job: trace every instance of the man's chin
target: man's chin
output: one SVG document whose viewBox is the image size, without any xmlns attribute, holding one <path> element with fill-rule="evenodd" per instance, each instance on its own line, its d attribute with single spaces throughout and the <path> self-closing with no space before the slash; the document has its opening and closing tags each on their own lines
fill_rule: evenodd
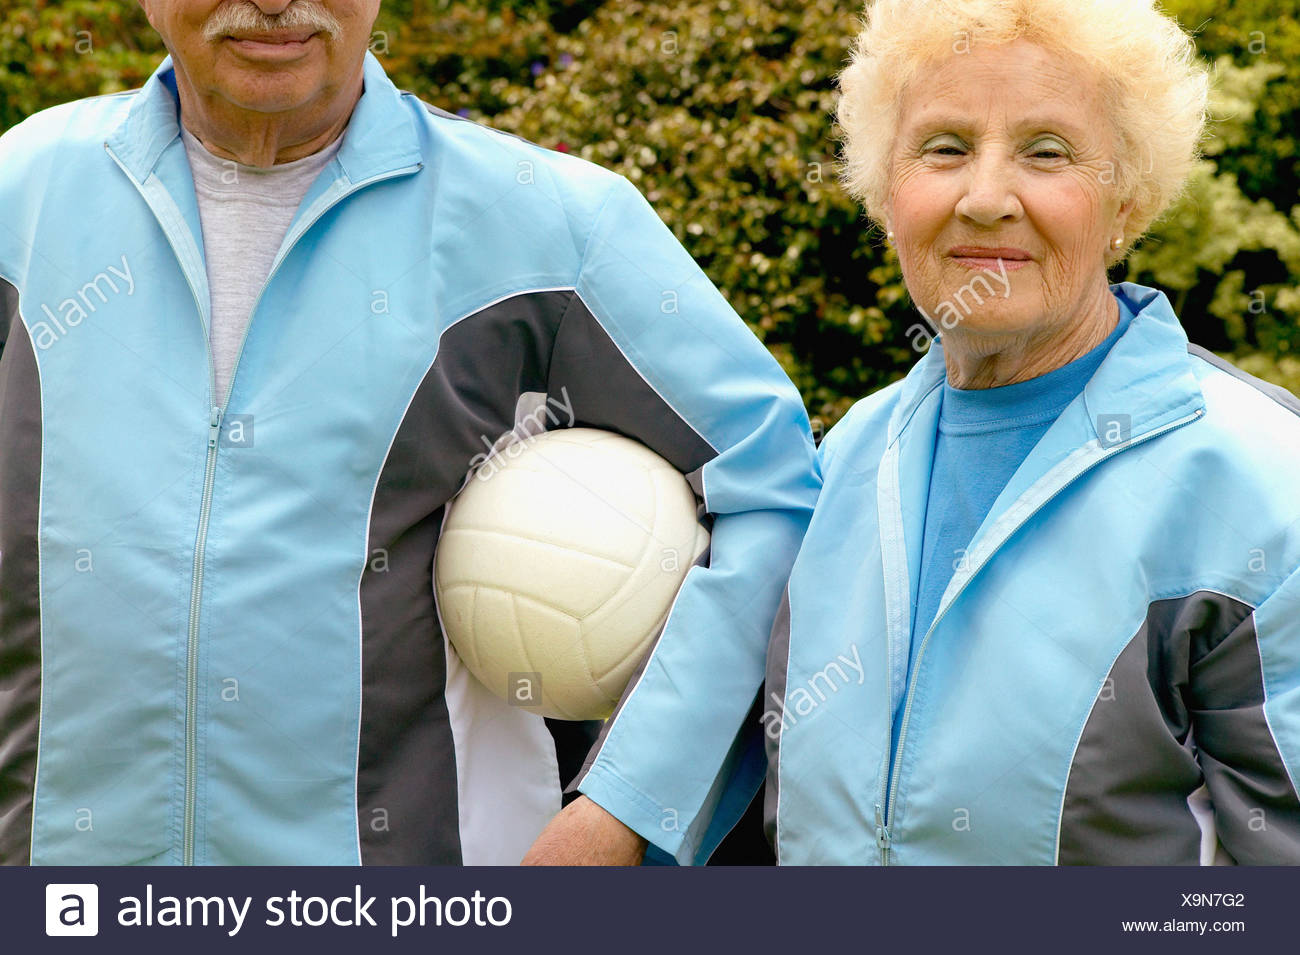
<svg viewBox="0 0 1300 955">
<path fill-rule="evenodd" d="M 280 113 L 296 109 L 309 103 L 322 87 L 321 83 L 299 71 L 285 71 L 279 74 L 258 70 L 238 71 L 222 77 L 218 87 L 224 99 L 239 109 L 262 113 Z"/>
</svg>

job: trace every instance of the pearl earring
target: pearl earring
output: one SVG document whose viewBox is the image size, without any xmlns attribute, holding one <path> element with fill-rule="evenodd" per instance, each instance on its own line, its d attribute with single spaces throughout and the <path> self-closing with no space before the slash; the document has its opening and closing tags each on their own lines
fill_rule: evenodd
<svg viewBox="0 0 1300 955">
<path fill-rule="evenodd" d="M 888 242 L 893 242 L 895 238 L 895 233 L 891 230 L 887 232 L 886 237 Z"/>
<path fill-rule="evenodd" d="M 1112 248 L 1118 251 L 1123 247 L 1124 241 L 1122 236 L 1115 238 L 1112 242 Z"/>
</svg>

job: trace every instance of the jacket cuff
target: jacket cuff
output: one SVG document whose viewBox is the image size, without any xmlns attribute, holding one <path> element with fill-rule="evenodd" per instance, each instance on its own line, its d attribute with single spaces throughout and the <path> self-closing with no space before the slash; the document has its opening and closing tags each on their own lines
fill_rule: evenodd
<svg viewBox="0 0 1300 955">
<path fill-rule="evenodd" d="M 675 818 L 676 812 L 661 805 L 599 762 L 587 772 L 578 790 L 649 842 L 676 859 L 680 865 L 691 865 L 698 848 L 698 839 L 692 840 L 689 832 L 663 825 L 665 820 Z"/>
</svg>

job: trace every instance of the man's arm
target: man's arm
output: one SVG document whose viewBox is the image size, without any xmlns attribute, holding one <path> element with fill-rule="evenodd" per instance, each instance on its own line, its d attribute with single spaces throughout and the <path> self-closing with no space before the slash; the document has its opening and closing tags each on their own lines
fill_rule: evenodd
<svg viewBox="0 0 1300 955">
<path fill-rule="evenodd" d="M 581 796 L 557 815 L 543 831 L 522 861 L 522 865 L 564 865 L 568 866 L 597 865 L 632 866 L 641 864 L 648 842 L 587 797 Z"/>
<path fill-rule="evenodd" d="M 818 493 L 809 425 L 798 391 L 631 184 L 616 180 L 590 233 L 576 296 L 557 333 L 548 389 L 556 404 L 573 409 L 573 424 L 619 431 L 648 445 L 686 474 L 701 498 L 713 535 L 709 554 L 689 571 L 660 636 L 630 684 L 576 785 L 589 798 L 572 803 L 540 840 L 529 860 L 593 859 L 605 852 L 610 861 L 626 861 L 645 847 L 631 838 L 628 829 L 686 863 L 695 861 L 713 813 L 741 757 L 736 735 L 762 681 L 766 646 L 780 594 Z M 751 771 L 741 777 L 751 796 L 759 778 Z M 665 565 L 692 557 L 664 552 Z"/>
</svg>

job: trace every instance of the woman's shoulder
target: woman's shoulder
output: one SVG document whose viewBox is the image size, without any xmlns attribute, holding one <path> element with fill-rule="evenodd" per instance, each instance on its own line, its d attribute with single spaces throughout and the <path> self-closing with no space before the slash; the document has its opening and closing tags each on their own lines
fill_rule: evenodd
<svg viewBox="0 0 1300 955">
<path fill-rule="evenodd" d="M 1193 344 L 1188 347 L 1189 355 L 1203 364 L 1244 384 L 1261 396 L 1281 406 L 1300 418 L 1300 398 L 1280 386 L 1254 376 L 1205 348 Z"/>
<path fill-rule="evenodd" d="M 1282 387 L 1257 378 L 1200 346 L 1190 345 L 1188 351 L 1206 406 L 1206 418 L 1212 439 L 1228 447 L 1259 446 L 1281 465 L 1300 466 L 1300 399 Z"/>
<path fill-rule="evenodd" d="M 1294 491 L 1300 470 L 1300 400 L 1285 390 L 1254 377 L 1209 352 L 1192 345 L 1188 352 L 1204 404 L 1204 414 L 1193 426 L 1172 431 L 1150 451 L 1159 470 L 1203 499 L 1214 499 L 1216 513 L 1237 527 L 1289 527 L 1288 536 L 1300 549 L 1300 500 Z"/>
</svg>

